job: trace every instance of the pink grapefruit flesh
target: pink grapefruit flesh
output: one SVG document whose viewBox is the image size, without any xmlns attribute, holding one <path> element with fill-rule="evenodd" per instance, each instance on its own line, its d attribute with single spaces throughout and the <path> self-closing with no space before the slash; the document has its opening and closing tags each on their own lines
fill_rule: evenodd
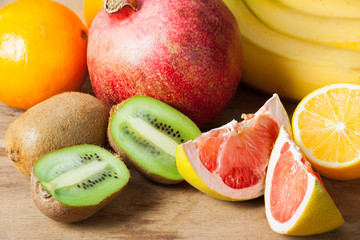
<svg viewBox="0 0 360 240">
<path fill-rule="evenodd" d="M 262 115 L 257 119 L 256 123 L 251 124 L 254 126 L 243 127 L 244 122 L 235 123 L 233 133 L 231 128 L 226 128 L 218 130 L 213 130 L 209 132 L 209 136 L 205 134 L 194 140 L 195 145 L 199 153 L 199 158 L 202 164 L 206 167 L 209 172 L 219 175 L 224 183 L 228 186 L 235 189 L 240 189 L 255 185 L 264 177 L 264 172 L 257 169 L 265 170 L 267 165 L 268 159 L 270 155 L 272 146 L 276 140 L 279 128 L 274 118 L 270 115 Z M 262 151 L 259 150 L 261 146 Z"/>
<path fill-rule="evenodd" d="M 272 183 L 273 184 L 272 189 L 270 196 L 271 206 L 271 212 L 275 220 L 276 220 L 282 223 L 287 222 L 294 214 L 303 200 L 307 189 L 308 175 L 301 164 L 294 160 L 294 155 L 289 151 L 290 143 L 285 143 L 281 151 L 280 158 L 276 165 L 274 172 Z M 282 206 L 288 206 L 285 208 Z"/>
<path fill-rule="evenodd" d="M 211 130 L 201 135 L 193 141 L 189 141 L 183 144 L 183 148 L 190 163 L 201 180 L 212 190 L 222 195 L 233 199 L 244 200 L 254 198 L 263 195 L 265 176 L 271 152 L 278 135 L 280 127 L 287 121 L 279 116 L 286 116 L 286 113 L 278 113 L 285 110 L 282 108 L 275 110 L 269 105 L 276 103 L 270 101 L 254 115 L 252 114 L 245 115 L 242 122 L 233 121 L 219 128 Z M 276 95 L 272 100 L 277 97 Z"/>
<path fill-rule="evenodd" d="M 279 135 L 273 147 L 266 176 L 265 201 L 266 216 L 271 228 L 276 232 L 284 234 L 304 236 L 316 234 L 330 231 L 342 225 L 344 220 L 324 186 L 318 174 L 312 170 L 311 166 L 289 134 L 288 130 L 280 128 Z"/>
</svg>

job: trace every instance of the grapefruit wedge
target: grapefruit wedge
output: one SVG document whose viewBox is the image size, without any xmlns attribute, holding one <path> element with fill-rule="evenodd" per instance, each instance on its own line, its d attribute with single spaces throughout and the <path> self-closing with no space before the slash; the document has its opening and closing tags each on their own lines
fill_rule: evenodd
<svg viewBox="0 0 360 240">
<path fill-rule="evenodd" d="M 326 190 L 322 183 L 319 175 L 313 171 L 310 164 L 305 158 L 295 143 L 290 137 L 285 129 L 281 128 L 270 158 L 266 179 L 264 200 L 265 199 L 266 216 L 270 226 L 274 231 L 283 234 L 304 236 L 322 233 L 335 229 L 344 224 L 344 219 Z"/>
<path fill-rule="evenodd" d="M 278 135 L 280 127 L 284 125 L 286 129 L 290 131 L 290 123 L 286 112 L 278 96 L 275 94 L 254 114 L 243 114 L 243 121 L 239 122 L 234 120 L 223 126 L 202 134 L 195 139 L 182 144 L 177 147 L 176 158 L 177 168 L 184 179 L 190 184 L 199 190 L 213 197 L 225 200 L 234 201 L 249 200 L 263 195 L 264 191 L 265 175 L 272 148 Z"/>
</svg>

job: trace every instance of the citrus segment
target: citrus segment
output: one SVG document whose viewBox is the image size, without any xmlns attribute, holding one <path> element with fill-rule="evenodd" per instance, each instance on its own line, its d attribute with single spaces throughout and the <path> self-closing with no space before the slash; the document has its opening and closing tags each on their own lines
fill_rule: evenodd
<svg viewBox="0 0 360 240">
<path fill-rule="evenodd" d="M 311 235 L 330 231 L 341 226 L 344 222 L 343 218 L 329 195 L 326 191 L 318 175 L 312 169 L 310 164 L 302 154 L 285 129 L 281 128 L 270 158 L 266 179 L 265 190 L 265 201 L 266 215 L 271 228 L 276 232 L 284 234 L 295 235 Z"/>
<path fill-rule="evenodd" d="M 272 147 L 277 137 L 280 126 L 284 125 L 290 130 L 290 125 L 285 111 L 277 95 L 273 95 L 255 115 L 243 115 L 244 121 L 238 122 L 234 120 L 223 126 L 204 133 L 194 140 L 182 144 L 182 157 L 176 156 L 178 170 L 185 180 L 200 190 L 210 195 L 221 199 L 232 200 L 245 200 L 257 197 L 263 194 L 265 175 Z M 190 176 L 189 171 L 196 175 L 196 178 Z"/>
<path fill-rule="evenodd" d="M 233 122 L 219 131 L 225 132 L 214 138 L 212 132 L 218 130 L 216 129 L 202 135 L 193 141 L 199 153 L 199 160 L 209 172 L 218 174 L 226 185 L 235 189 L 239 189 L 249 187 L 257 184 L 264 175 L 272 146 L 276 139 L 279 129 L 277 122 L 271 114 L 264 114 L 250 122 L 245 121 L 239 123 Z M 262 151 L 259 151 L 258 146 L 262 146 Z M 248 123 L 248 126 L 241 126 Z"/>
<path fill-rule="evenodd" d="M 293 118 L 293 125 L 294 137 L 296 142 L 311 162 L 316 170 L 326 177 L 342 180 L 348 180 L 360 177 L 360 85 L 352 84 L 333 84 L 317 90 L 311 93 L 302 100 L 295 110 Z"/>
<path fill-rule="evenodd" d="M 181 174 L 183 178 L 193 186 L 196 188 L 209 195 L 222 200 L 233 201 L 235 200 L 225 196 L 224 196 L 214 191 L 204 184 L 204 182 L 202 181 L 194 170 L 189 161 L 184 151 L 183 145 L 181 144 L 177 146 L 176 153 L 176 161 L 178 170 Z"/>
<path fill-rule="evenodd" d="M 275 168 L 273 175 L 272 183 L 282 183 L 280 184 L 274 184 L 270 195 L 271 205 L 271 212 L 274 218 L 279 222 L 283 223 L 289 220 L 293 215 L 298 208 L 304 197 L 306 192 L 308 179 L 307 173 L 304 167 L 303 162 L 298 162 L 294 160 L 293 154 L 290 150 L 290 145 L 287 141 L 283 146 L 281 150 L 280 156 Z M 284 210 L 283 206 L 287 206 Z M 289 183 L 291 184 L 284 184 Z"/>
</svg>

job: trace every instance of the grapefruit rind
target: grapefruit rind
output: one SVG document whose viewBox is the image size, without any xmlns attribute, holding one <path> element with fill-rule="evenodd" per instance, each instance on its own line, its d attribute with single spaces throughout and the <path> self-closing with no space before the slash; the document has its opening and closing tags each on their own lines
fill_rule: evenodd
<svg viewBox="0 0 360 240">
<path fill-rule="evenodd" d="M 347 162 L 339 163 L 338 162 L 330 163 L 326 161 L 321 160 L 314 156 L 312 152 L 309 148 L 305 146 L 300 135 L 299 120 L 299 115 L 304 111 L 306 111 L 305 106 L 309 101 L 320 94 L 324 94 L 329 91 L 335 89 L 345 88 L 350 90 L 355 89 L 360 89 L 360 84 L 355 84 L 339 83 L 337 84 L 331 84 L 324 87 L 318 89 L 310 93 L 305 97 L 302 100 L 298 105 L 295 110 L 292 119 L 293 131 L 293 135 L 296 143 L 301 149 L 311 163 L 315 170 L 317 170 L 320 174 L 324 176 L 332 179 L 343 180 L 352 180 L 356 179 L 360 177 L 360 154 L 357 158 Z"/>
<path fill-rule="evenodd" d="M 221 189 L 217 186 L 217 182 L 221 181 L 219 176 L 207 177 L 208 171 L 202 164 L 199 159 L 196 149 L 192 141 L 185 142 L 186 148 L 184 150 L 184 143 L 177 148 L 176 159 L 177 168 L 180 174 L 188 183 L 204 193 L 216 198 L 229 201 L 241 201 L 253 199 L 262 196 L 264 193 L 264 185 L 266 168 L 258 170 L 264 172 L 262 179 L 256 184 L 239 190 L 235 190 L 227 186 L 223 185 Z M 285 109 L 282 104 L 277 94 L 275 94 L 254 114 L 254 119 L 263 114 L 269 114 L 274 118 L 279 127 L 284 126 L 290 133 L 290 122 Z M 227 128 L 232 130 L 229 131 L 234 131 L 232 126 L 238 123 L 234 120 L 217 129 Z M 249 124 L 252 119 L 247 122 L 243 124 Z M 190 156 L 193 161 L 188 161 Z M 209 186 L 216 186 L 213 188 Z"/>
<path fill-rule="evenodd" d="M 281 223 L 275 220 L 271 212 L 270 199 L 270 195 L 272 188 L 272 179 L 275 168 L 280 156 L 281 149 L 285 143 L 289 143 L 292 152 L 295 160 L 301 162 L 301 154 L 298 147 L 295 144 L 290 138 L 288 132 L 283 128 L 281 128 L 278 138 L 275 143 L 270 159 L 266 177 L 264 198 L 265 200 L 265 211 L 267 219 L 272 230 L 278 233 L 290 235 L 303 236 L 318 234 L 333 230 L 344 224 L 344 219 L 331 198 L 318 178 L 314 174 L 309 173 L 304 166 L 304 170 L 308 172 L 308 177 L 307 189 L 302 202 L 294 214 L 287 222 Z"/>
<path fill-rule="evenodd" d="M 177 147 L 176 152 L 176 162 L 178 170 L 181 176 L 191 185 L 200 191 L 206 194 L 221 200 L 232 201 L 237 201 L 240 199 L 233 199 L 222 195 L 216 192 L 210 188 L 206 185 L 204 183 L 196 173 L 193 168 L 186 155 L 182 144 L 181 144 Z"/>
</svg>

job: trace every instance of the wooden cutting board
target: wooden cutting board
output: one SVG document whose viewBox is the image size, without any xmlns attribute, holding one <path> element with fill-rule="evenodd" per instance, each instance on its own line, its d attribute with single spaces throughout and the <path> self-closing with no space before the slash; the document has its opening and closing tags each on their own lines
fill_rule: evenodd
<svg viewBox="0 0 360 240">
<path fill-rule="evenodd" d="M 11 122 L 21 115 L 24 111 L 12 108 L 0 103 L 0 239 L 148 239 L 302 239 L 302 238 L 279 235 L 270 229 L 265 216 L 264 201 L 263 197 L 254 200 L 243 202 L 227 202 L 215 199 L 204 194 L 195 189 L 185 182 L 171 186 L 156 184 L 145 179 L 135 171 L 131 170 L 131 180 L 122 193 L 101 211 L 88 219 L 79 223 L 69 224 L 58 223 L 47 218 L 36 208 L 31 199 L 29 188 L 29 180 L 18 172 L 6 155 L 4 138 L 6 130 Z M 344 226 L 331 232 L 311 237 L 306 239 L 360 239 L 360 180 L 350 181 L 336 181 L 323 178 L 325 186 L 344 217 L 346 222 Z M 234 119 L 240 120 L 241 113 L 254 113 L 271 96 L 260 93 L 241 84 L 233 100 L 221 115 L 202 129 L 204 131 L 220 126 Z M 58 0 L 74 10 L 82 18 L 82 1 Z M 290 116 L 290 118 L 297 104 L 282 100 Z M 88 81 L 82 91 L 91 92 L 91 87 Z M 0 7 L 11 1 L 6 0 L 0 2 Z"/>
</svg>

